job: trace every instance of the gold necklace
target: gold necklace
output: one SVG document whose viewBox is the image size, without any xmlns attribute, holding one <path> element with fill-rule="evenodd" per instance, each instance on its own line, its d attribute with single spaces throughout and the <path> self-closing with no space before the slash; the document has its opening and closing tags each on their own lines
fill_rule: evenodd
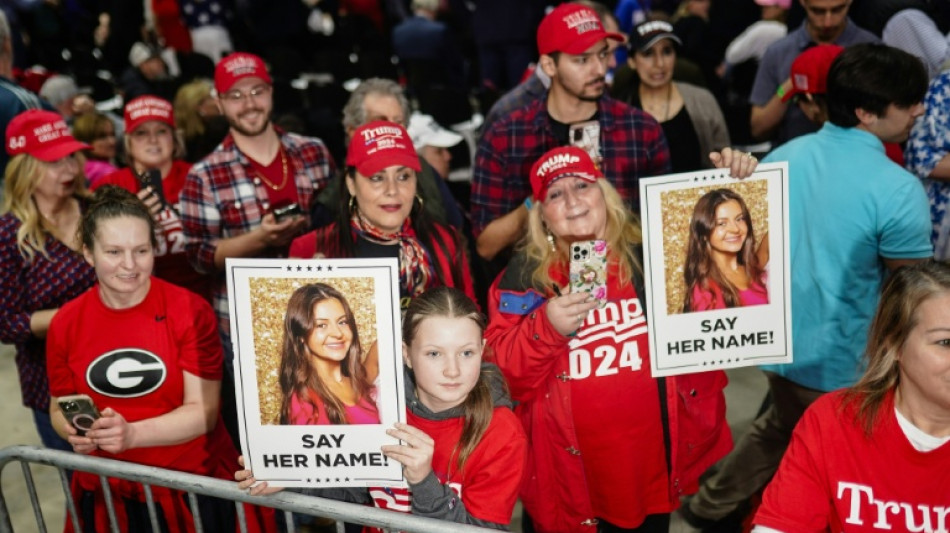
<svg viewBox="0 0 950 533">
<path fill-rule="evenodd" d="M 261 172 L 255 167 L 254 170 L 260 179 L 273 190 L 278 191 L 284 188 L 288 180 L 288 164 L 282 147 L 279 147 L 279 155 L 281 160 L 282 174 L 282 180 L 280 184 L 276 185 L 272 182 Z"/>
</svg>

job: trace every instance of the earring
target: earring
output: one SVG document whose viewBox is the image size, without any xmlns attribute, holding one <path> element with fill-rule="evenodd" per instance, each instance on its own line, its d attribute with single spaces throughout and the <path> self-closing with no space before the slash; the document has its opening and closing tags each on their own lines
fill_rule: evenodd
<svg viewBox="0 0 950 533">
<path fill-rule="evenodd" d="M 355 213 L 356 209 L 356 205 L 355 198 L 354 196 L 350 196 L 348 204 L 349 210 L 351 213 Z"/>
<path fill-rule="evenodd" d="M 418 194 L 416 194 L 415 197 L 419 204 L 421 210 L 424 206 L 424 201 L 422 197 Z"/>
<path fill-rule="evenodd" d="M 551 252 L 556 252 L 555 238 L 554 237 L 552 233 L 548 230 L 546 232 L 546 238 L 549 244 Z"/>
</svg>

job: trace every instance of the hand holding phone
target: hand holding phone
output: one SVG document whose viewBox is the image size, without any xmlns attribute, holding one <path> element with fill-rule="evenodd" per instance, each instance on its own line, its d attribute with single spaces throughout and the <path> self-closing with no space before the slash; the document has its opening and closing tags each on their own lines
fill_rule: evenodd
<svg viewBox="0 0 950 533">
<path fill-rule="evenodd" d="M 86 431 L 91 429 L 94 422 L 101 416 L 90 396 L 82 394 L 58 397 L 57 402 L 65 418 L 76 430 L 79 436 L 85 436 Z"/>
<path fill-rule="evenodd" d="M 570 251 L 570 285 L 572 293 L 587 292 L 598 301 L 598 307 L 602 307 L 606 304 L 608 296 L 606 278 L 607 273 L 606 240 L 590 240 L 571 243 Z"/>
<path fill-rule="evenodd" d="M 272 211 L 277 224 L 290 217 L 300 216 L 302 213 L 298 203 L 292 203 L 284 206 L 274 208 Z"/>
<path fill-rule="evenodd" d="M 163 207 L 168 205 L 164 196 L 161 172 L 159 169 L 147 169 L 145 172 L 138 176 L 142 187 L 151 187 L 153 193 L 157 196 Z"/>
</svg>

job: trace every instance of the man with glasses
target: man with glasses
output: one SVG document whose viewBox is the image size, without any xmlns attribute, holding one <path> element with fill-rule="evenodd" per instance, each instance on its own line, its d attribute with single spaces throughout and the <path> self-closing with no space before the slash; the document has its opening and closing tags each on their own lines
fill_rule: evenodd
<svg viewBox="0 0 950 533">
<path fill-rule="evenodd" d="M 234 53 L 222 59 L 215 68 L 215 88 L 219 107 L 230 126 L 229 133 L 213 152 L 193 166 L 181 195 L 181 213 L 186 239 L 186 252 L 192 264 L 200 272 L 216 276 L 213 301 L 225 350 L 231 352 L 227 295 L 224 270 L 225 259 L 229 257 L 285 257 L 291 240 L 309 228 L 309 210 L 315 194 L 326 186 L 335 171 L 335 166 L 327 149 L 322 141 L 281 131 L 272 124 L 273 94 L 272 81 L 262 60 L 249 53 Z M 233 372 L 230 355 L 225 354 L 226 371 Z M 233 427 L 225 417 L 234 438 Z"/>
</svg>

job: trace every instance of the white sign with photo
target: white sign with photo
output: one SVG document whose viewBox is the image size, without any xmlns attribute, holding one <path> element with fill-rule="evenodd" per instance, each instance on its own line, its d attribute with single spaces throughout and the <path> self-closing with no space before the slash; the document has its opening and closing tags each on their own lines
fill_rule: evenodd
<svg viewBox="0 0 950 533">
<path fill-rule="evenodd" d="M 228 259 L 226 265 L 241 447 L 247 465 L 257 479 L 279 487 L 405 486 L 400 464 L 383 456 L 380 446 L 399 443 L 384 431 L 405 420 L 397 261 L 393 258 L 375 259 L 316 259 L 310 260 Z"/>
<path fill-rule="evenodd" d="M 788 239 L 788 168 L 785 162 L 760 165 L 751 177 L 741 180 L 730 178 L 727 170 L 718 169 L 640 179 L 641 214 L 644 231 L 645 300 L 648 307 L 651 361 L 654 377 L 763 364 L 790 363 L 792 358 Z"/>
</svg>

